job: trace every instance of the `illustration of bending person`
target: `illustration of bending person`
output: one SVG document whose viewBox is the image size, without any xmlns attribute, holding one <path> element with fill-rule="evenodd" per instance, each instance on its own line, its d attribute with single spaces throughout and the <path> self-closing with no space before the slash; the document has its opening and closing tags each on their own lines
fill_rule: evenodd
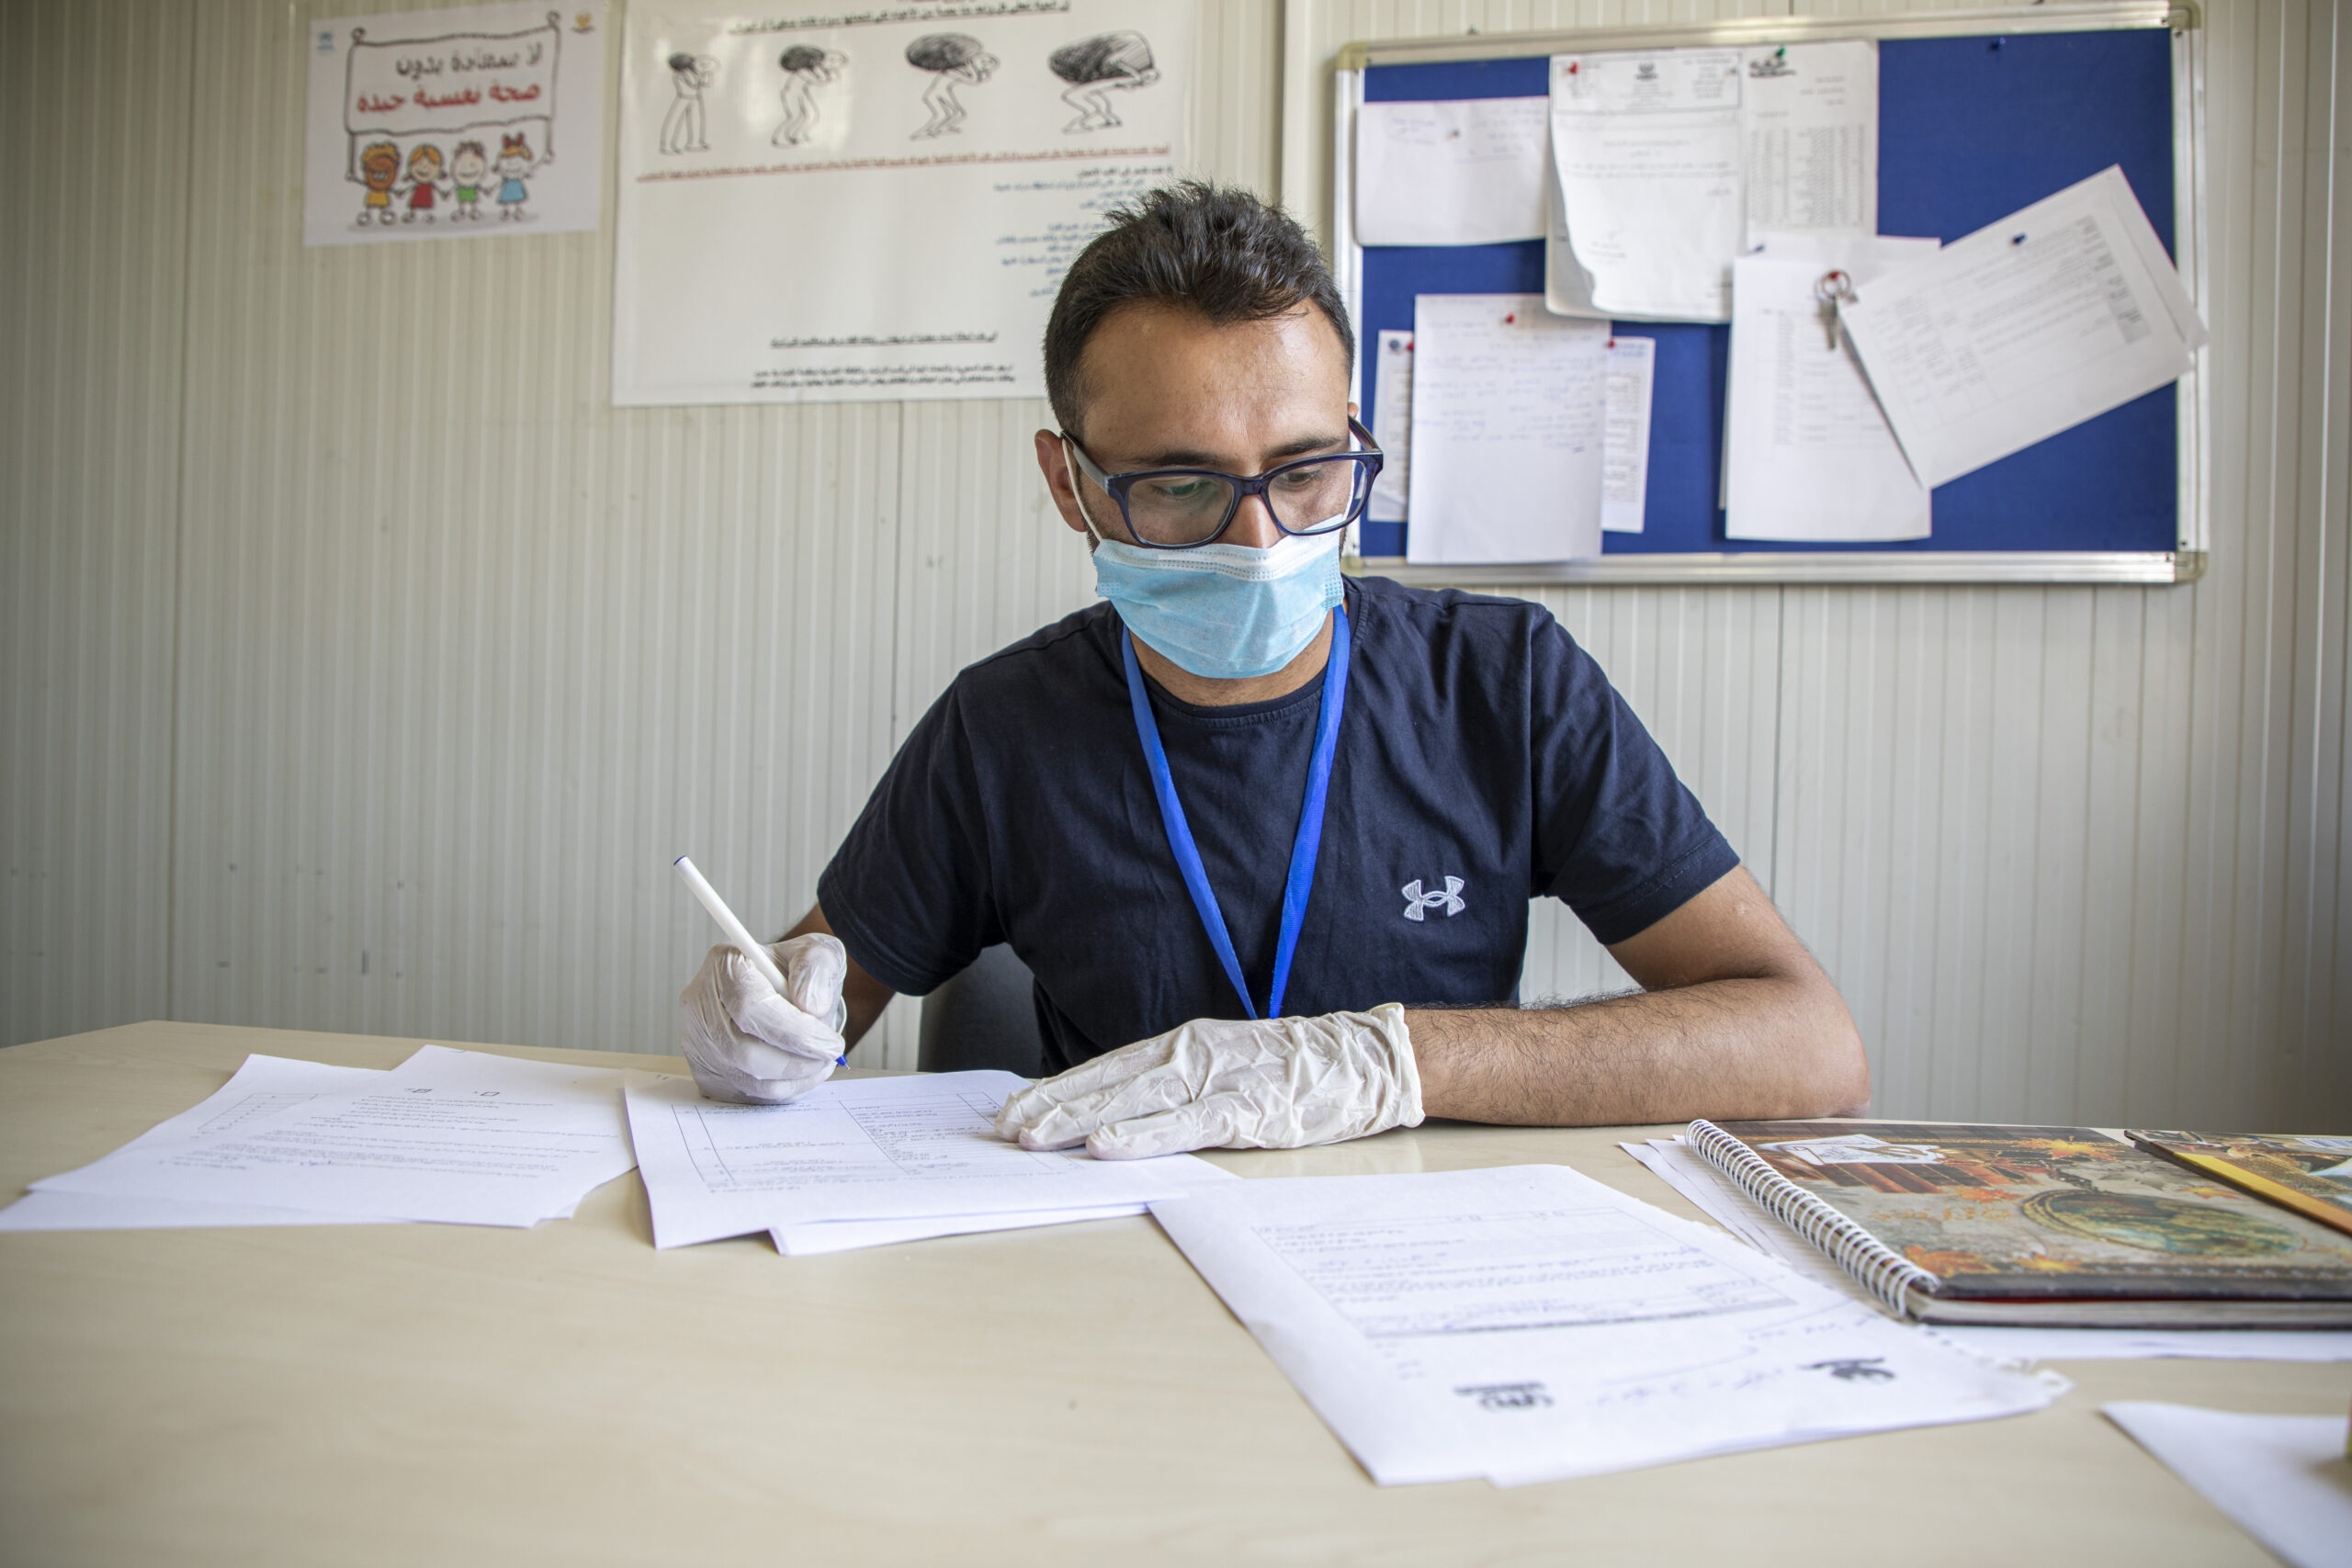
<svg viewBox="0 0 2352 1568">
<path fill-rule="evenodd" d="M 785 118 L 772 136 L 772 145 L 796 146 L 807 141 L 820 117 L 813 87 L 837 80 L 848 61 L 841 52 L 801 44 L 783 51 L 778 62 L 785 78 L 781 95 Z"/>
<path fill-rule="evenodd" d="M 666 113 L 661 134 L 660 152 L 668 155 L 706 150 L 704 91 L 715 81 L 718 63 L 714 58 L 679 51 L 669 56 L 666 62 L 671 72 L 676 98 Z"/>
<path fill-rule="evenodd" d="M 959 130 L 967 115 L 955 90 L 958 83 L 976 85 L 987 81 L 1001 62 L 975 38 L 956 32 L 919 36 L 907 46 L 904 56 L 911 67 L 933 75 L 922 96 L 931 118 L 910 139 L 932 138 Z"/>
<path fill-rule="evenodd" d="M 1067 134 L 1121 125 L 1109 96 L 1111 91 L 1132 90 L 1151 85 L 1159 78 L 1149 44 L 1144 35 L 1132 30 L 1118 30 L 1084 39 L 1055 50 L 1047 61 L 1054 75 L 1070 85 L 1061 96 L 1080 115 L 1064 129 Z"/>
</svg>

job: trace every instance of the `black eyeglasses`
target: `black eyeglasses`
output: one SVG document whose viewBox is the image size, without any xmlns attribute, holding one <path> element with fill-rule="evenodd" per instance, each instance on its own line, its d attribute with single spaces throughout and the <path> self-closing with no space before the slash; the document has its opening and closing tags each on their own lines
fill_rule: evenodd
<svg viewBox="0 0 2352 1568">
<path fill-rule="evenodd" d="M 1062 438 L 1083 473 L 1115 500 L 1131 538 L 1148 547 L 1178 549 L 1214 543 L 1228 526 L 1245 498 L 1261 497 L 1276 526 L 1286 534 L 1310 536 L 1332 533 L 1361 518 L 1385 458 L 1367 430 L 1351 417 L 1348 427 L 1360 449 L 1283 462 L 1257 476 L 1247 478 L 1208 468 L 1164 468 L 1109 475 L 1066 433 Z"/>
</svg>

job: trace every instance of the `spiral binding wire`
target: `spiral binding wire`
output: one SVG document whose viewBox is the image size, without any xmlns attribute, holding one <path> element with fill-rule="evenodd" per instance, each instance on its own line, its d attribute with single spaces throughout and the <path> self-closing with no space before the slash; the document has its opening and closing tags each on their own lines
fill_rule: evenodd
<svg viewBox="0 0 2352 1568">
<path fill-rule="evenodd" d="M 1691 1146 L 1731 1179 L 1744 1193 L 1831 1258 L 1900 1318 L 1913 1317 L 1908 1292 L 1914 1288 L 1931 1295 L 1939 1283 L 1935 1276 L 1895 1253 L 1852 1219 L 1777 1172 L 1747 1145 L 1714 1123 L 1701 1118 L 1690 1122 L 1685 1134 Z"/>
</svg>

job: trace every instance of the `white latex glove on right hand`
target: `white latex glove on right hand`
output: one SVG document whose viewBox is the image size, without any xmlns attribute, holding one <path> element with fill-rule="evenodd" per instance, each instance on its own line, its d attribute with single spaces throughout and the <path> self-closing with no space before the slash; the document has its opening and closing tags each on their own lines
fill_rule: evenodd
<svg viewBox="0 0 2352 1568">
<path fill-rule="evenodd" d="M 841 1031 L 847 1019 L 842 989 L 847 965 L 845 948 L 830 934 L 809 933 L 771 945 L 767 952 L 786 982 L 780 995 L 733 946 L 713 947 L 694 979 L 681 993 L 681 1047 L 702 1093 L 708 1099 L 741 1103 L 779 1103 L 795 1099 L 827 1077 L 847 1048 Z"/>
</svg>

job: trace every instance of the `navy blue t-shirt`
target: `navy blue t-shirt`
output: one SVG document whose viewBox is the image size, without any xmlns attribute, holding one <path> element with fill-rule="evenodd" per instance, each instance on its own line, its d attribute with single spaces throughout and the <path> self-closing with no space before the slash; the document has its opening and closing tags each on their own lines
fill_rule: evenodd
<svg viewBox="0 0 2352 1568">
<path fill-rule="evenodd" d="M 1544 609 L 1530 603 L 1357 579 L 1346 592 L 1353 649 L 1318 860 L 1283 1010 L 1297 1016 L 1400 1003 L 1493 1004 L 1516 998 L 1532 896 L 1561 897 L 1604 944 L 1635 935 L 1730 871 L 1737 858 L 1598 666 Z M 1247 1017 L 1210 943 L 1170 850 L 1125 684 L 1116 614 L 1107 602 L 1076 613 L 964 671 L 915 728 L 819 882 L 819 902 L 853 959 L 897 992 L 922 995 L 959 972 L 987 945 L 1006 942 L 1034 972 L 1051 1071 L 1202 1017 Z M 1178 701 L 1147 678 L 1170 769 L 1257 1007 L 1263 1007 L 1273 964 L 1280 907 L 1321 702 L 1321 680 L 1269 703 L 1206 708 Z"/>
</svg>

